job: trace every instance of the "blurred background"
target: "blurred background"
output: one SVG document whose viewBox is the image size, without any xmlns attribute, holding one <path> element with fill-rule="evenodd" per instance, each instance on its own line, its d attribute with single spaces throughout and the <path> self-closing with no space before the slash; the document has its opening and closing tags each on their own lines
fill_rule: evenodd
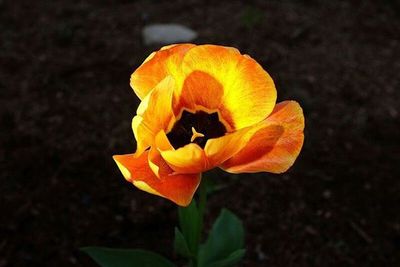
<svg viewBox="0 0 400 267">
<path fill-rule="evenodd" d="M 196 33 L 195 43 L 210 43 L 233 46 L 255 58 L 272 75 L 278 90 L 278 100 L 295 99 L 303 106 L 306 118 L 305 143 L 302 153 L 290 171 L 282 175 L 260 174 L 233 176 L 220 171 L 214 173 L 226 187 L 210 196 L 206 227 L 210 225 L 222 207 L 227 207 L 243 219 L 246 230 L 247 254 L 242 266 L 400 266 L 400 76 L 400 4 L 396 0 L 374 1 L 277 1 L 194 1 L 65 0 L 47 1 L 0 0 L 0 163 L 1 171 L 0 194 L 0 266 L 97 266 L 77 248 L 92 245 L 153 249 L 177 262 L 182 262 L 172 251 L 173 227 L 176 223 L 176 206 L 168 201 L 137 190 L 123 179 L 110 156 L 134 151 L 135 143 L 130 124 L 139 102 L 129 85 L 130 75 L 151 52 L 160 48 L 159 44 L 145 45 L 142 34 L 144 26 L 155 23 L 177 23 L 190 28 Z"/>
</svg>

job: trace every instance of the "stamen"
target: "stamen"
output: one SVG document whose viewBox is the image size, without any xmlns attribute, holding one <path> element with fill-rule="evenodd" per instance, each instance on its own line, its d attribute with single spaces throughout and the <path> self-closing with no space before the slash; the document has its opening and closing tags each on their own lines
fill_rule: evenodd
<svg viewBox="0 0 400 267">
<path fill-rule="evenodd" d="M 200 137 L 204 137 L 204 134 L 197 132 L 194 127 L 191 128 L 192 132 L 192 136 L 190 140 L 192 143 L 196 138 Z"/>
</svg>

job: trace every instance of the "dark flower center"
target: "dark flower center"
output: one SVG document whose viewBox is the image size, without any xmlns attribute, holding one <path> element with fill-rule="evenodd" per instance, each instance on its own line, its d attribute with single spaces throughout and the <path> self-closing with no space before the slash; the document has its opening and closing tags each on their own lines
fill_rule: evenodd
<svg viewBox="0 0 400 267">
<path fill-rule="evenodd" d="M 226 129 L 222 122 L 220 122 L 219 117 L 217 112 L 211 113 L 210 114 L 203 111 L 197 111 L 196 113 L 192 113 L 184 110 L 181 117 L 174 125 L 171 131 L 167 135 L 168 139 L 175 149 L 182 147 L 192 142 L 197 144 L 204 149 L 206 143 L 208 139 L 213 138 L 221 137 L 226 133 Z"/>
</svg>

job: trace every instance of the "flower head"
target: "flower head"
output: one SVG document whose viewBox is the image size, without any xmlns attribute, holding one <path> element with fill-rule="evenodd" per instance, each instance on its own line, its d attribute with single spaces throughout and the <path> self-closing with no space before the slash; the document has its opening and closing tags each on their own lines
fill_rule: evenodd
<svg viewBox="0 0 400 267">
<path fill-rule="evenodd" d="M 152 53 L 131 76 L 131 85 L 141 102 L 132 121 L 132 127 L 137 143 L 137 151 L 132 154 L 113 156 L 125 179 L 140 189 L 167 198 L 179 205 L 185 206 L 189 204 L 200 182 L 200 173 L 218 166 L 231 173 L 254 172 L 283 173 L 293 164 L 301 149 L 303 142 L 304 116 L 301 108 L 296 101 L 286 101 L 276 104 L 276 91 L 273 81 L 267 72 L 253 59 L 247 55 L 242 55 L 236 48 L 212 45 L 177 44 L 164 47 L 159 51 Z"/>
</svg>

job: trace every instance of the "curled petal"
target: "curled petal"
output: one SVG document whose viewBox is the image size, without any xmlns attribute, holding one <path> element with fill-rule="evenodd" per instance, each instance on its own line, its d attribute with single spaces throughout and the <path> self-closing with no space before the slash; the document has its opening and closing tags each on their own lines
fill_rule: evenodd
<svg viewBox="0 0 400 267">
<path fill-rule="evenodd" d="M 162 157 L 173 170 L 177 173 L 198 173 L 202 172 L 208 168 L 207 159 L 202 148 L 195 143 L 191 143 L 180 148 L 174 149 L 168 140 L 164 132 L 160 131 L 157 135 L 156 140 L 156 145 Z"/>
<path fill-rule="evenodd" d="M 195 46 L 192 44 L 178 44 L 164 47 L 159 51 L 152 53 L 135 71 L 131 76 L 130 84 L 136 94 L 140 99 L 144 99 L 147 94 L 161 81 L 168 75 L 172 75 L 176 73 L 181 63 L 183 57 L 188 50 Z"/>
<path fill-rule="evenodd" d="M 158 165 L 159 171 L 159 177 L 157 177 L 149 166 L 148 161 L 148 151 L 146 151 L 136 158 L 133 154 L 117 155 L 113 157 L 126 180 L 133 183 L 137 187 L 142 190 L 168 199 L 181 206 L 185 206 L 189 205 L 200 182 L 200 174 L 173 174 L 173 171 L 160 156 L 155 156 L 153 159 L 154 164 Z"/>
<path fill-rule="evenodd" d="M 203 149 L 196 144 L 192 143 L 189 144 L 175 150 L 162 151 L 160 152 L 162 156 L 168 164 L 175 172 L 180 173 L 197 173 L 202 172 L 207 169 L 208 163 L 207 165 L 207 160 L 205 155 Z"/>
<path fill-rule="evenodd" d="M 167 76 L 150 92 L 140 104 L 137 110 L 137 114 L 132 121 L 132 127 L 137 143 L 137 149 L 136 154 L 139 155 L 154 142 L 155 135 L 161 130 L 166 130 L 173 125 L 175 119 L 172 110 L 172 97 L 175 84 L 173 79 L 171 76 Z"/>
<path fill-rule="evenodd" d="M 211 98 L 205 99 L 200 95 L 195 92 L 196 101 L 206 101 L 206 105 L 214 101 L 212 94 L 207 93 L 220 86 L 223 90 L 222 94 L 218 90 L 216 94 L 217 98 L 221 98 L 221 114 L 223 118 L 229 118 L 235 129 L 239 129 L 250 126 L 261 121 L 267 117 L 272 111 L 276 101 L 276 90 L 273 81 L 267 72 L 254 60 L 248 56 L 241 55 L 238 50 L 227 47 L 211 45 L 199 45 L 188 50 L 185 55 L 182 62 L 182 70 L 189 82 L 185 81 L 189 91 L 207 92 L 206 96 L 211 96 Z M 212 77 L 212 83 L 199 82 L 199 86 L 190 81 L 193 72 L 196 73 L 205 73 Z M 178 95 L 185 95 L 185 86 L 178 86 L 177 89 L 182 88 Z"/>
<path fill-rule="evenodd" d="M 254 134 L 246 146 L 231 158 L 223 163 L 221 167 L 225 170 L 232 173 L 251 172 L 261 172 L 282 173 L 289 169 L 293 164 L 299 154 L 303 144 L 304 136 L 303 132 L 304 126 L 304 118 L 302 110 L 298 103 L 294 101 L 285 101 L 276 105 L 271 115 L 264 121 L 260 124 L 269 125 L 278 125 L 282 127 L 283 131 L 275 140 L 271 137 L 271 133 L 268 127 L 262 127 Z"/>
<path fill-rule="evenodd" d="M 215 167 L 218 166 L 236 154 L 242 149 L 245 148 L 252 137 L 256 132 L 263 128 L 265 128 L 268 133 L 265 137 L 272 143 L 276 141 L 282 133 L 284 131 L 280 125 L 263 125 L 259 123 L 253 126 L 243 128 L 232 133 L 227 134 L 221 137 L 213 139 L 209 139 L 207 142 L 204 150 L 211 167 Z"/>
</svg>

